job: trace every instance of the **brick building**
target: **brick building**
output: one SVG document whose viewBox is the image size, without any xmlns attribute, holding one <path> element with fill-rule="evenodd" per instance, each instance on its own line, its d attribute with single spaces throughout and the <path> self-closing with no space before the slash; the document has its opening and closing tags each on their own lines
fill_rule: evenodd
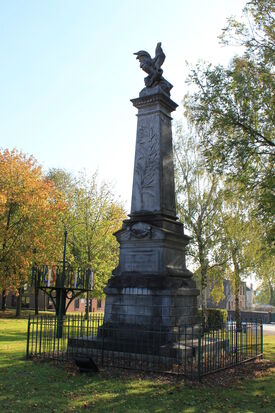
<svg viewBox="0 0 275 413">
<path fill-rule="evenodd" d="M 22 297 L 22 309 L 35 309 L 35 300 L 34 293 L 33 289 L 26 289 Z M 43 292 L 40 289 L 38 299 L 39 310 L 43 311 L 54 310 L 54 306 L 51 300 L 48 295 Z M 77 312 L 84 313 L 86 306 L 86 298 L 78 297 L 69 305 L 67 312 Z M 91 298 L 89 305 L 89 312 L 104 312 L 105 304 L 105 298 L 101 299 Z M 16 304 L 17 298 L 15 294 L 10 290 L 6 299 L 6 304 L 7 308 L 16 308 Z M 2 305 L 2 295 L 0 295 L 0 309 Z"/>
</svg>

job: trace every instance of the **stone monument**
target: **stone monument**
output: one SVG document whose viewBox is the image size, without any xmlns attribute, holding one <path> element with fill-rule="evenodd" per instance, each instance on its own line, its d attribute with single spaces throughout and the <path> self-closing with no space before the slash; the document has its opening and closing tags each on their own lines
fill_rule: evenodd
<svg viewBox="0 0 275 413">
<path fill-rule="evenodd" d="M 163 76 L 162 65 L 166 57 L 159 42 L 153 59 L 148 52 L 142 50 L 136 53 L 140 66 L 148 75 L 145 79 L 145 87 L 141 91 L 138 98 L 131 100 L 138 113 L 135 158 L 132 194 L 131 212 L 128 219 L 124 221 L 122 229 L 114 234 L 120 245 L 119 265 L 114 271 L 105 289 L 106 301 L 104 320 L 104 327 L 121 331 L 127 342 L 127 335 L 131 336 L 133 330 L 148 328 L 152 331 L 161 328 L 169 330 L 174 327 L 193 325 L 197 323 L 197 297 L 199 293 L 192 277 L 192 273 L 186 268 L 185 257 L 185 250 L 190 238 L 184 234 L 183 224 L 179 222 L 176 213 L 171 120 L 171 114 L 178 105 L 169 98 L 172 86 Z"/>
</svg>

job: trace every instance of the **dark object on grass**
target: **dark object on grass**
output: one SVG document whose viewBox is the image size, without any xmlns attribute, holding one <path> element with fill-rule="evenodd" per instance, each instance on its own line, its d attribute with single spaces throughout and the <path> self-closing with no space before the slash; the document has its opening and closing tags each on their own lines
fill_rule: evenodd
<svg viewBox="0 0 275 413">
<path fill-rule="evenodd" d="M 85 372 L 86 373 L 95 372 L 99 372 L 99 370 L 92 358 L 80 356 L 78 356 L 74 358 L 75 363 L 81 373 Z"/>
</svg>

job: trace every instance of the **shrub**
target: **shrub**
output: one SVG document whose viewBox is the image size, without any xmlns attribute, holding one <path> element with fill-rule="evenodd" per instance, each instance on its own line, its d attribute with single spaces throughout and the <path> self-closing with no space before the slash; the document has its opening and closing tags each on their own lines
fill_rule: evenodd
<svg viewBox="0 0 275 413">
<path fill-rule="evenodd" d="M 213 330 L 221 328 L 225 326 L 227 318 L 227 310 L 223 309 L 215 309 L 207 308 L 206 311 L 206 319 L 205 328 L 208 330 Z M 202 310 L 199 310 L 199 316 L 201 322 L 202 320 Z"/>
</svg>

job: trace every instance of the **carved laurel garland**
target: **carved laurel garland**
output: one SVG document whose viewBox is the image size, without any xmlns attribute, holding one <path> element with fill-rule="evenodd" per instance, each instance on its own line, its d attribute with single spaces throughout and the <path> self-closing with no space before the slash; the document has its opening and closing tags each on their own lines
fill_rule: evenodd
<svg viewBox="0 0 275 413">
<path fill-rule="evenodd" d="M 138 182 L 139 189 L 141 194 L 141 207 L 144 208 L 144 194 L 148 195 L 153 198 L 155 197 L 154 184 L 159 164 L 159 142 L 157 133 L 153 129 L 152 127 L 140 126 L 138 133 L 138 149 L 137 151 L 138 155 L 136 163 L 136 173 L 139 177 Z"/>
</svg>

